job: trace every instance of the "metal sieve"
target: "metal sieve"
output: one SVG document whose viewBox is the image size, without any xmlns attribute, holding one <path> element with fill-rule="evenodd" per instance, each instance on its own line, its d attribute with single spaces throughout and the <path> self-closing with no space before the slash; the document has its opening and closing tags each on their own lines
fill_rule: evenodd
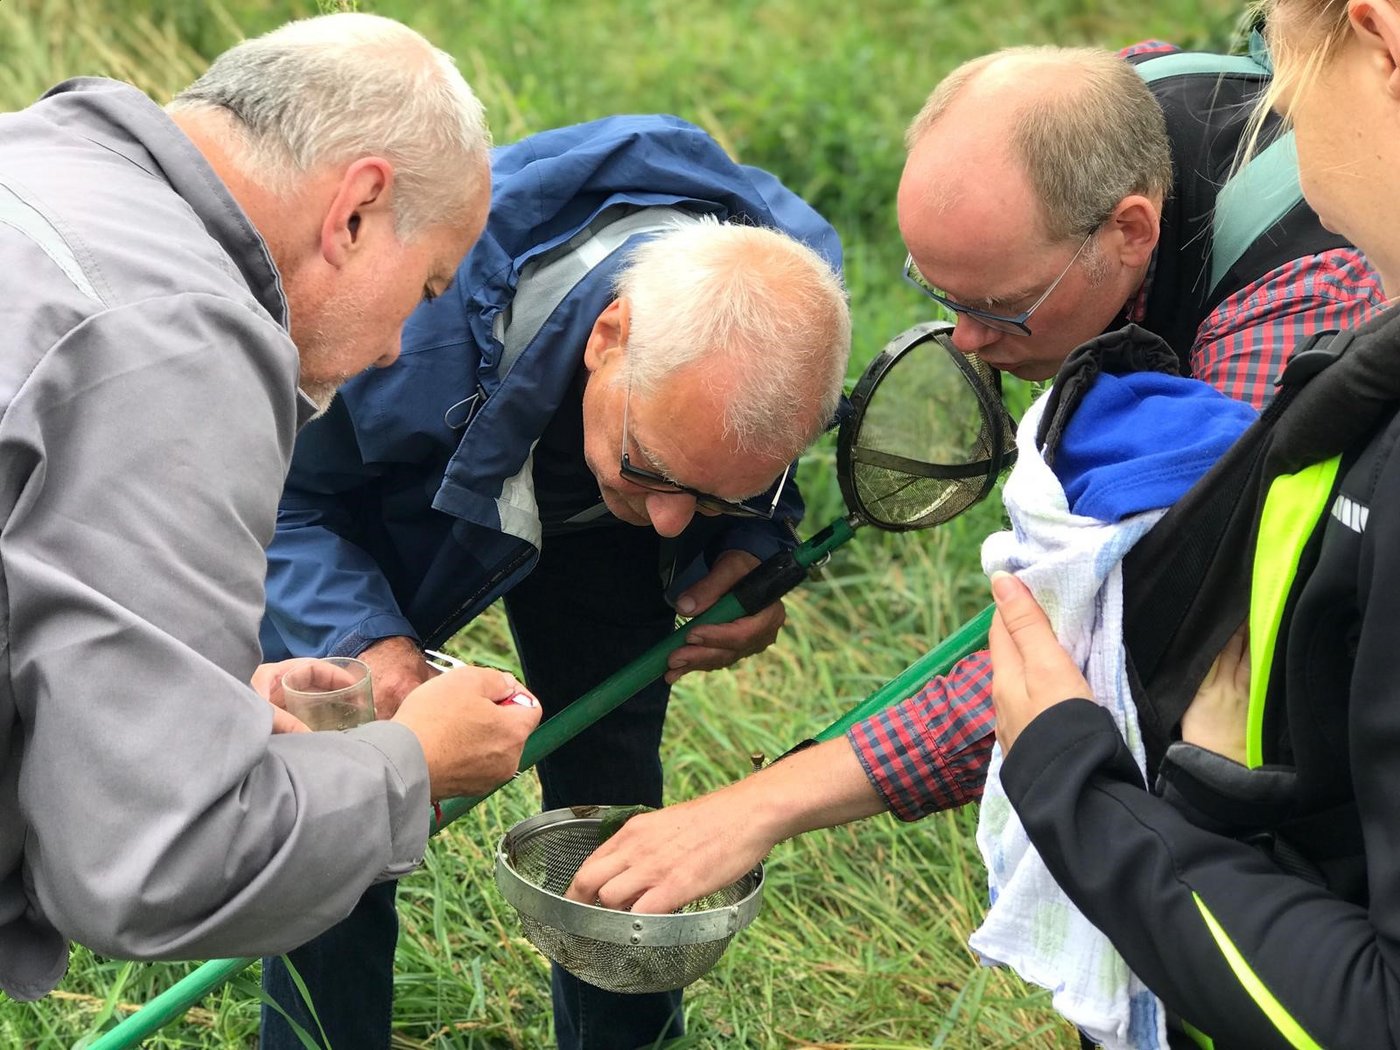
<svg viewBox="0 0 1400 1050">
<path fill-rule="evenodd" d="M 542 953 L 581 980 L 607 990 L 626 993 L 656 992 L 683 988 L 713 968 L 735 934 L 754 920 L 761 903 L 763 876 L 761 865 L 730 885 L 671 914 L 650 915 L 619 911 L 569 900 L 563 896 L 576 871 L 602 842 L 601 824 L 610 807 L 592 806 L 551 810 L 518 822 L 502 838 L 497 852 L 496 883 L 504 897 L 518 913 L 525 938 Z"/>
</svg>

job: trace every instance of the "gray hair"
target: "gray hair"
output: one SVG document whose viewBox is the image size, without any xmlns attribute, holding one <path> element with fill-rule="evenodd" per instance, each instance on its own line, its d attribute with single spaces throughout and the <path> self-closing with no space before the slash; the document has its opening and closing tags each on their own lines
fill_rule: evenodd
<svg viewBox="0 0 1400 1050">
<path fill-rule="evenodd" d="M 433 47 L 416 32 L 393 20 L 368 14 L 337 13 L 296 21 L 225 51 L 197 81 L 176 96 L 169 111 L 214 110 L 227 114 L 236 141 L 227 143 L 233 163 L 253 182 L 275 192 L 290 192 L 299 176 L 321 165 L 347 163 L 364 156 L 383 156 L 395 165 L 395 229 L 402 238 L 428 226 L 461 220 L 483 188 L 490 141 L 482 106 L 448 54 Z"/>
<path fill-rule="evenodd" d="M 1172 184 L 1172 160 L 1164 115 L 1154 95 L 1130 64 L 1105 49 L 1045 47 L 1012 47 L 969 61 L 951 72 L 934 90 L 906 133 L 906 145 L 911 151 L 981 72 L 1007 59 L 1061 67 L 1065 71 L 1019 104 L 1011 122 L 1010 144 L 1039 196 L 1047 234 L 1053 240 L 1086 235 L 1105 221 L 1124 197 L 1134 194 L 1165 197 Z"/>
<path fill-rule="evenodd" d="M 636 247 L 614 280 L 616 293 L 630 303 L 630 322 L 623 378 L 643 393 L 651 393 L 668 377 L 698 361 L 713 362 L 712 376 L 723 377 L 735 394 L 725 403 L 723 430 L 741 449 L 790 459 L 813 442 L 831 422 L 839 400 L 850 347 L 850 321 L 844 286 L 830 264 L 810 247 L 774 229 L 720 222 L 708 215 L 697 222 L 683 222 Z"/>
</svg>

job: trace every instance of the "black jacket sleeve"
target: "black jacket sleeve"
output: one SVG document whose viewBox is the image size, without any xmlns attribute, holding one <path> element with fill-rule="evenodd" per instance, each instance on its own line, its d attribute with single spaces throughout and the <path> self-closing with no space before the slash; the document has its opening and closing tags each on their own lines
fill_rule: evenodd
<svg viewBox="0 0 1400 1050">
<path fill-rule="evenodd" d="M 1150 794 L 1108 714 L 1088 700 L 1069 700 L 1039 715 L 1017 740 L 1002 769 L 1003 784 L 1034 845 L 1068 896 L 1113 942 L 1134 972 L 1163 999 L 1169 1010 L 1212 1038 L 1217 1049 L 1286 1047 L 1396 1047 L 1400 1030 L 1400 907 L 1400 792 L 1389 793 L 1389 835 L 1376 842 L 1367 827 L 1368 867 L 1373 879 L 1370 910 L 1341 900 L 1322 887 L 1280 870 L 1259 849 L 1195 826 L 1166 801 Z"/>
</svg>

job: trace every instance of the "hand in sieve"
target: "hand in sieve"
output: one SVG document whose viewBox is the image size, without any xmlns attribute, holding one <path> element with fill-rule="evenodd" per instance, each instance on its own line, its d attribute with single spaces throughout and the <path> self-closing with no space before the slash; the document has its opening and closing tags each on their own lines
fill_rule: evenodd
<svg viewBox="0 0 1400 1050">
<path fill-rule="evenodd" d="M 775 842 L 761 828 L 744 796 L 742 783 L 687 802 L 631 817 L 613 836 L 599 846 L 579 870 L 565 895 L 570 899 L 643 914 L 666 914 L 735 881 L 760 863 Z"/>
</svg>

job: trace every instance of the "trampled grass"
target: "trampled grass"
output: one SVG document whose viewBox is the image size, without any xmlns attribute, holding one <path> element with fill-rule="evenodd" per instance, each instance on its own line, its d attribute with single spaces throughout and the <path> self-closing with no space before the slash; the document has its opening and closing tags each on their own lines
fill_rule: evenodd
<svg viewBox="0 0 1400 1050">
<path fill-rule="evenodd" d="M 897 279 L 902 256 L 892 208 L 904 126 L 938 77 L 964 59 L 1004 44 L 1054 42 L 1118 45 L 1156 35 L 1194 46 L 1224 46 L 1238 11 L 1230 0 L 1023 0 L 1010 6 L 960 0 L 479 0 L 472 4 L 383 0 L 360 8 L 404 18 L 455 55 L 487 102 L 497 141 L 611 112 L 671 111 L 705 126 L 742 160 L 772 169 L 826 213 L 843 235 L 856 329 L 852 376 L 894 335 L 924 317 L 924 302 Z M 688 996 L 689 1047 L 927 1048 L 1072 1047 L 1078 1043 L 1042 995 L 1004 972 L 980 969 L 964 944 L 984 908 L 985 887 L 969 809 L 903 825 L 887 816 L 782 844 L 771 854 L 764 912 Z M 788 598 L 789 625 L 777 647 L 730 672 L 683 679 L 675 693 L 665 746 L 670 799 L 686 798 L 746 774 L 753 750 L 773 756 L 830 723 L 987 602 L 977 545 L 1001 520 L 991 500 L 934 534 L 886 536 L 867 528 L 813 581 Z M 492 885 L 493 851 L 501 832 L 536 807 L 534 780 L 528 775 L 464 817 L 436 840 L 423 869 L 402 883 L 395 1025 L 397 1047 L 534 1048 L 550 1045 L 547 972 Z M 243 1 L 193 5 L 171 0 L 0 0 L 0 108 L 17 108 L 66 75 L 102 73 L 132 80 L 161 100 L 197 73 L 208 56 L 235 38 L 314 11 L 316 5 Z M 194 967 L 105 961 L 77 948 L 61 990 L 38 1004 L 0 1003 L 0 1046 L 64 1047 L 139 1006 Z M 247 971 L 145 1045 L 214 1048 L 253 1045 L 257 1024 L 256 972 Z M 829 440 L 812 451 L 801 470 L 812 531 L 842 512 Z M 457 640 L 459 655 L 509 660 L 509 635 L 493 613 Z"/>
</svg>

